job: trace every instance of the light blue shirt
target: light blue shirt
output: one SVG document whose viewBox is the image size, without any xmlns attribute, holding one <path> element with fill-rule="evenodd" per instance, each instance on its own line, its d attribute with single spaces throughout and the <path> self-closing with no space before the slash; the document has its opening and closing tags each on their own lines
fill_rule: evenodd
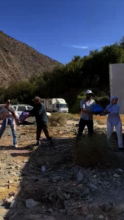
<svg viewBox="0 0 124 220">
<path fill-rule="evenodd" d="M 91 99 L 92 100 L 86 101 L 86 99 L 83 99 L 80 103 L 80 108 L 83 109 L 88 110 L 86 111 L 92 112 L 93 108 L 95 104 L 95 101 Z M 85 120 L 93 120 L 93 115 L 88 113 L 85 113 L 81 112 L 81 118 Z"/>
<path fill-rule="evenodd" d="M 110 124 L 114 126 L 118 124 L 121 120 L 120 119 L 119 112 L 120 106 L 117 104 L 111 105 L 113 104 L 110 104 L 106 107 L 105 111 L 106 111 L 110 112 L 107 119 Z"/>
</svg>

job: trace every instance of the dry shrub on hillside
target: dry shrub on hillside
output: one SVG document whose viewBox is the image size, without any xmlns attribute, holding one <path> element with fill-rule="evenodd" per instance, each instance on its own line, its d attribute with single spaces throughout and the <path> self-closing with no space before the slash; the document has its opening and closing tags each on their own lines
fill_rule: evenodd
<svg viewBox="0 0 124 220">
<path fill-rule="evenodd" d="M 22 80 L 29 79 L 33 76 L 37 74 L 40 75 L 44 72 L 51 72 L 55 67 L 59 67 L 63 65 L 54 60 L 36 51 L 36 50 L 29 46 L 5 34 L 1 31 L 0 32 L 0 79 L 2 83 L 3 86 L 8 86 L 11 82 L 15 82 L 16 83 Z"/>
<path fill-rule="evenodd" d="M 104 134 L 96 134 L 98 135 L 94 135 L 91 137 L 86 137 L 82 138 L 82 140 L 77 143 L 76 143 L 74 152 L 74 156 L 76 164 L 85 167 L 91 167 L 95 166 L 99 164 L 103 164 L 102 165 L 106 162 L 107 152 L 107 146 L 106 135 Z"/>
</svg>

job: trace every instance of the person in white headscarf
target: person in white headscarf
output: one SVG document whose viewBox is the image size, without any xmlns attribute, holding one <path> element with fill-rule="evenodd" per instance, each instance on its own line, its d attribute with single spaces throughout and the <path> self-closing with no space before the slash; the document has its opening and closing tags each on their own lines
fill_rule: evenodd
<svg viewBox="0 0 124 220">
<path fill-rule="evenodd" d="M 120 107 L 117 102 L 118 102 L 118 98 L 117 96 L 113 96 L 112 98 L 111 96 L 110 103 L 106 108 L 104 112 L 106 114 L 108 114 L 107 123 L 107 136 L 108 146 L 110 146 L 111 135 L 112 135 L 113 130 L 114 126 L 117 134 L 118 140 L 118 146 L 120 150 L 123 150 L 124 149 L 123 146 L 122 129 L 122 125 L 120 117 L 119 112 Z"/>
</svg>

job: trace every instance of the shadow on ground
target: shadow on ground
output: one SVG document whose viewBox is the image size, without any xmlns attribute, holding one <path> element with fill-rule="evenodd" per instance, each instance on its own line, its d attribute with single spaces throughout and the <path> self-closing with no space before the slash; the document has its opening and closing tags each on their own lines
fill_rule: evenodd
<svg viewBox="0 0 124 220">
<path fill-rule="evenodd" d="M 115 154 L 115 152 L 108 152 L 107 167 L 97 167 L 94 169 L 86 169 L 72 165 L 74 161 L 73 155 L 74 151 L 73 146 L 74 142 L 74 138 L 59 138 L 53 140 L 53 144 L 50 143 L 44 140 L 41 141 L 41 146 L 37 147 L 32 144 L 19 149 L 10 149 L 10 156 L 17 159 L 22 156 L 27 157 L 27 161 L 24 161 L 23 168 L 18 172 L 19 178 L 18 187 L 18 191 L 11 190 L 11 188 L 16 182 L 11 183 L 11 181 L 7 184 L 11 192 L 9 196 L 10 200 L 3 202 L 5 209 L 0 209 L 0 220 L 70 220 L 84 220 L 88 214 L 92 214 L 94 216 L 92 219 L 96 220 L 99 214 L 107 216 L 106 219 L 121 219 L 116 217 L 115 213 L 110 209 L 107 213 L 97 207 L 96 209 L 92 207 L 93 202 L 100 204 L 100 197 L 104 201 L 110 202 L 112 198 L 116 199 L 118 194 L 118 196 L 122 195 L 122 200 L 120 199 L 121 203 L 124 198 L 124 188 L 117 191 L 116 189 L 117 185 L 114 186 L 115 189 L 114 194 L 111 188 L 107 185 L 108 189 L 104 185 L 113 173 L 115 168 L 124 168 L 124 155 L 119 153 Z M 90 191 L 88 187 L 89 182 L 94 180 L 94 184 L 99 184 L 95 189 Z M 82 181 L 77 181 L 77 174 L 80 169 L 84 176 Z M 82 192 L 87 189 L 86 196 L 81 198 Z M 30 204 L 26 205 L 27 199 L 33 199 Z M 103 176 L 101 182 L 101 173 L 108 173 Z M 99 182 L 95 183 L 96 180 L 97 174 Z M 114 161 L 119 158 L 118 164 Z M 9 150 L 7 148 L 1 147 L 1 149 Z M 22 167 L 21 161 L 19 162 L 21 167 Z M 25 206 L 33 206 L 29 208 Z M 38 202 L 36 206 L 35 201 Z M 45 173 L 43 171 L 45 167 Z M 89 210 L 89 204 L 91 208 Z"/>
<path fill-rule="evenodd" d="M 72 149 L 71 148 L 72 138 L 62 138 L 58 139 L 54 139 L 52 144 L 45 140 L 41 140 L 41 144 L 38 148 L 34 145 L 29 145 L 19 149 L 13 149 L 10 147 L 1 147 L 0 149 L 10 150 L 10 156 L 19 158 L 20 156 L 29 157 L 23 168 L 20 173 L 20 180 L 19 184 L 20 190 L 17 194 L 15 192 L 11 192 L 11 196 L 15 197 L 14 201 L 16 201 L 16 207 L 13 206 L 10 210 L 10 204 L 4 203 L 4 207 L 9 209 L 7 213 L 3 219 L 7 220 L 8 219 L 19 220 L 26 219 L 39 220 L 45 219 L 54 220 L 55 218 L 54 214 L 50 213 L 49 209 L 51 208 L 55 211 L 56 208 L 63 208 L 63 204 L 58 199 L 56 189 L 60 185 L 64 183 L 65 185 L 65 181 L 61 180 L 62 176 L 57 180 L 55 175 L 54 175 L 61 166 L 63 166 L 63 169 L 67 166 L 67 170 L 72 162 L 72 158 L 71 153 Z M 26 200 L 31 198 L 35 201 L 40 202 L 40 205 L 36 207 L 30 209 L 26 208 Z M 45 166 L 46 172 L 42 173 L 42 167 Z M 9 183 L 10 189 L 13 184 Z M 46 176 L 49 174 L 49 177 Z M 46 216 L 46 218 L 43 217 Z"/>
</svg>

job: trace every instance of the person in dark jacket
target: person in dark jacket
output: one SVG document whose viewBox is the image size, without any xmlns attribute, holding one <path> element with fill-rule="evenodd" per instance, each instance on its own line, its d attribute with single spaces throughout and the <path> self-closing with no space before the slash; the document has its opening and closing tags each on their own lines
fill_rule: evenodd
<svg viewBox="0 0 124 220">
<path fill-rule="evenodd" d="M 49 133 L 47 123 L 47 119 L 46 110 L 44 106 L 40 101 L 40 98 L 39 97 L 35 97 L 34 100 L 33 99 L 35 105 L 33 109 L 29 111 L 30 110 L 26 110 L 30 113 L 30 116 L 35 116 L 36 120 L 37 127 L 36 134 L 37 145 L 39 145 L 40 135 L 41 137 L 41 131 L 43 130 L 45 135 L 47 139 L 48 140 L 52 140 L 52 139 Z"/>
</svg>

